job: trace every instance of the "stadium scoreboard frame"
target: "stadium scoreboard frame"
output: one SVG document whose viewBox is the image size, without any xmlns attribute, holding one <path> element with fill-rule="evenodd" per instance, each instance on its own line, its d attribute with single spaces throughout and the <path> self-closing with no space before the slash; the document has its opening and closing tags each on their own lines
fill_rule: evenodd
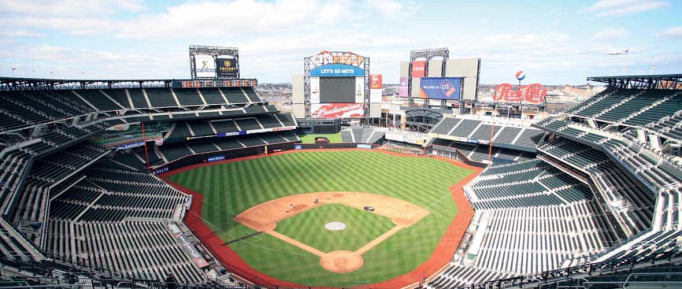
<svg viewBox="0 0 682 289">
<path fill-rule="evenodd" d="M 190 45 L 189 50 L 191 79 L 240 79 L 239 62 L 239 50 L 235 47 L 209 46 L 198 45 Z"/>
</svg>

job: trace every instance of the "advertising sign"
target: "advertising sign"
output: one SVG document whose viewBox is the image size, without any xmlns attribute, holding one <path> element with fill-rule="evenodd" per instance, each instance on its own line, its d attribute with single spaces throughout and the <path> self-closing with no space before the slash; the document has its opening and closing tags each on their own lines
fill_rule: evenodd
<svg viewBox="0 0 682 289">
<path fill-rule="evenodd" d="M 382 75 L 380 74 L 374 74 L 370 75 L 370 89 L 382 89 Z"/>
<path fill-rule="evenodd" d="M 402 77 L 400 78 L 399 91 L 399 96 L 402 97 L 408 97 L 408 77 Z"/>
<path fill-rule="evenodd" d="M 460 78 L 422 78 L 420 82 L 420 98 L 431 99 L 460 100 L 460 95 L 462 79 Z"/>
<path fill-rule="evenodd" d="M 213 156 L 208 158 L 207 161 L 207 162 L 211 163 L 212 162 L 216 162 L 220 161 L 225 160 L 225 155 L 219 155 L 217 156 Z"/>
<path fill-rule="evenodd" d="M 363 103 L 364 101 L 364 77 L 356 77 L 355 86 L 355 103 Z"/>
<path fill-rule="evenodd" d="M 325 104 L 311 104 L 311 117 L 316 118 L 345 118 L 364 117 L 364 108 L 365 108 L 363 103 L 329 103 Z"/>
<path fill-rule="evenodd" d="M 345 76 L 352 77 L 364 77 L 364 70 L 360 68 L 354 66 L 342 64 L 332 64 L 328 65 L 317 67 L 311 70 L 311 77 L 321 77 L 332 76 L 341 77 Z"/>
<path fill-rule="evenodd" d="M 421 78 L 425 77 L 425 71 L 426 61 L 420 60 L 422 61 L 413 61 L 412 64 L 412 75 L 410 75 L 414 78 Z"/>
<path fill-rule="evenodd" d="M 496 85 L 495 89 L 495 93 L 493 96 L 493 100 L 497 102 L 525 102 L 537 104 L 543 102 L 547 94 L 547 89 L 538 83 L 528 85 L 520 86 L 515 90 L 512 84 L 506 83 Z"/>
<path fill-rule="evenodd" d="M 196 76 L 203 78 L 215 78 L 216 76 L 215 61 L 212 55 L 195 55 L 195 62 Z"/>
<path fill-rule="evenodd" d="M 372 145 L 368 144 L 357 144 L 357 148 L 366 149 L 372 149 Z"/>
<path fill-rule="evenodd" d="M 115 151 L 124 150 L 131 148 L 137 147 L 144 146 L 144 141 L 136 141 L 136 142 L 119 145 L 115 146 Z"/>
<path fill-rule="evenodd" d="M 218 72 L 217 74 L 219 78 L 237 78 L 238 74 L 238 60 L 231 56 L 218 56 L 217 62 L 218 66 L 217 70 Z"/>
<path fill-rule="evenodd" d="M 162 138 L 158 138 L 154 140 L 156 146 L 162 146 L 164 143 L 164 139 Z"/>
<path fill-rule="evenodd" d="M 319 77 L 311 77 L 310 80 L 311 99 L 310 101 L 315 104 L 320 102 L 320 81 Z"/>
<path fill-rule="evenodd" d="M 201 254 L 194 246 L 184 234 L 177 225 L 173 224 L 169 224 L 168 227 L 172 232 L 176 240 L 185 250 L 191 257 L 197 266 L 201 268 L 205 267 L 209 265 L 207 261 L 203 257 Z"/>
<path fill-rule="evenodd" d="M 332 64 L 342 64 L 356 66 L 360 67 L 364 62 L 364 57 L 356 54 L 352 52 L 330 52 L 325 50 L 320 52 L 316 55 L 311 58 L 314 66 L 322 66 Z"/>
<path fill-rule="evenodd" d="M 370 92 L 370 103 L 381 103 L 383 89 L 371 89 Z"/>
</svg>

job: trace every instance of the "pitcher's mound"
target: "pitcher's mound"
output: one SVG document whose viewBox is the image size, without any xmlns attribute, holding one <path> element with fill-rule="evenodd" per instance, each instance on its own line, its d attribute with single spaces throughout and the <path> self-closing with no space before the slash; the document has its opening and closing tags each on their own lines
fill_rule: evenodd
<svg viewBox="0 0 682 289">
<path fill-rule="evenodd" d="M 349 251 L 335 251 L 326 254 L 321 258 L 320 263 L 323 268 L 329 271 L 337 273 L 347 273 L 352 272 L 362 267 L 364 261 L 362 257 L 353 253 Z"/>
</svg>

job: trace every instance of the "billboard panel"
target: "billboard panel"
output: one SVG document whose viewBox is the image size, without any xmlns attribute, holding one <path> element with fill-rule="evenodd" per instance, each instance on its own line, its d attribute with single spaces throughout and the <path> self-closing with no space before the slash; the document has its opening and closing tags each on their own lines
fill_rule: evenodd
<svg viewBox="0 0 682 289">
<path fill-rule="evenodd" d="M 425 72 L 426 61 L 420 60 L 422 61 L 413 61 L 412 64 L 412 77 L 415 78 L 422 78 L 425 76 L 426 70 Z"/>
<path fill-rule="evenodd" d="M 311 71 L 311 77 L 355 77 L 360 76 L 364 77 L 364 70 L 360 68 L 354 66 L 342 64 L 332 64 L 313 68 Z"/>
<path fill-rule="evenodd" d="M 380 74 L 371 74 L 370 77 L 370 89 L 382 89 L 383 85 L 382 84 L 382 75 Z"/>
<path fill-rule="evenodd" d="M 381 103 L 382 98 L 382 94 L 383 90 L 381 89 L 371 89 L 370 92 L 370 103 Z"/>
<path fill-rule="evenodd" d="M 209 55 L 195 55 L 195 67 L 196 71 L 195 72 L 197 77 L 204 78 L 215 78 L 216 76 L 215 62 L 213 56 Z"/>
<path fill-rule="evenodd" d="M 420 82 L 420 93 L 419 97 L 427 99 L 434 99 L 459 100 L 462 81 L 462 78 L 422 78 Z"/>
<path fill-rule="evenodd" d="M 355 82 L 355 103 L 363 103 L 364 101 L 364 77 L 356 77 Z"/>
<path fill-rule="evenodd" d="M 311 97 L 310 102 L 313 103 L 320 103 L 320 78 L 318 77 L 311 77 L 310 80 L 310 85 Z"/>
<path fill-rule="evenodd" d="M 399 91 L 399 96 L 402 97 L 408 97 L 408 77 L 402 77 L 400 78 Z"/>
<path fill-rule="evenodd" d="M 217 70 L 217 74 L 219 78 L 237 78 L 238 74 L 238 60 L 231 56 L 218 56 L 217 61 L 218 66 Z"/>
<path fill-rule="evenodd" d="M 349 118 L 364 117 L 364 108 L 365 108 L 363 103 L 329 103 L 325 104 L 311 104 L 311 117 L 316 118 Z"/>
<path fill-rule="evenodd" d="M 528 85 L 520 86 L 515 90 L 513 90 L 513 85 L 508 83 L 504 83 L 496 86 L 495 89 L 495 93 L 493 96 L 493 100 L 497 102 L 522 102 L 527 103 L 538 104 L 543 102 L 547 94 L 547 89 L 538 83 Z"/>
</svg>

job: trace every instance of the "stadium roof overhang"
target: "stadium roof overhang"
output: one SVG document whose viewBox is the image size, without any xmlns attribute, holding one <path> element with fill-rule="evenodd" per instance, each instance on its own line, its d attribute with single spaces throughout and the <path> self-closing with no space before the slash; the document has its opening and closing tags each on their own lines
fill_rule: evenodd
<svg viewBox="0 0 682 289">
<path fill-rule="evenodd" d="M 587 80 L 590 81 L 605 83 L 611 86 L 618 88 L 652 89 L 675 89 L 679 90 L 682 89 L 682 74 L 667 74 L 665 75 L 640 75 L 618 76 L 602 76 L 588 77 Z"/>
</svg>

